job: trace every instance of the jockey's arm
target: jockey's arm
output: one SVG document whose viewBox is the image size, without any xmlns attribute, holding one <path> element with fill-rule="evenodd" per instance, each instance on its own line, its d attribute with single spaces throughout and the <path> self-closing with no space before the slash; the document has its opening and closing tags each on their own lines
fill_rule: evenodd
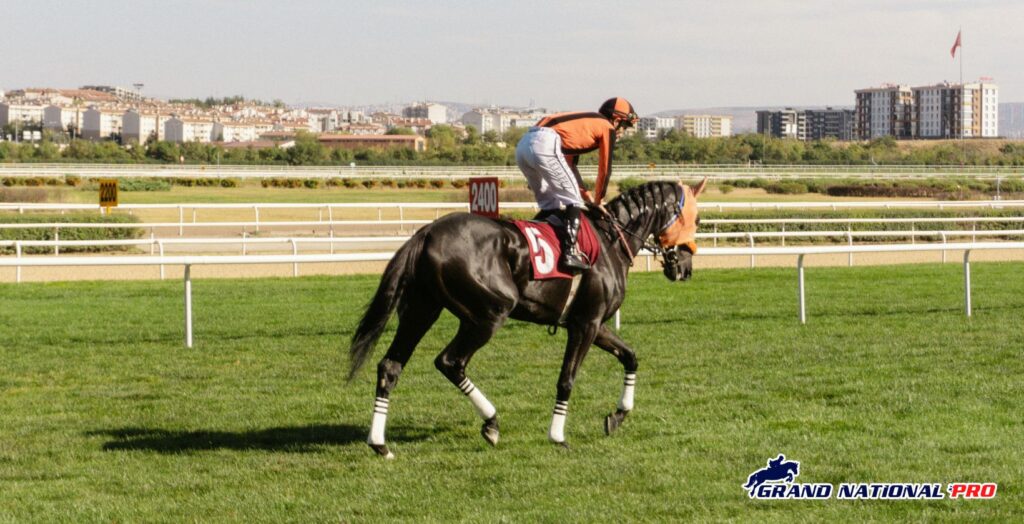
<svg viewBox="0 0 1024 524">
<path fill-rule="evenodd" d="M 596 203 L 600 203 L 603 199 L 605 195 L 608 181 L 611 175 L 612 167 L 612 154 L 614 146 L 615 135 L 613 130 L 610 128 L 603 133 L 599 143 L 599 151 L 598 174 L 595 186 L 594 198 Z"/>
</svg>

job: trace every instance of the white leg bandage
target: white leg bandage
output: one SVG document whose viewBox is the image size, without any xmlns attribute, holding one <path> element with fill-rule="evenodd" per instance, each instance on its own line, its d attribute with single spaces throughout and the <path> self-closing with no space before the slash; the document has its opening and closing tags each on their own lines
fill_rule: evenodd
<svg viewBox="0 0 1024 524">
<path fill-rule="evenodd" d="M 468 396 L 472 403 L 476 412 L 482 419 L 487 420 L 495 416 L 496 412 L 495 408 L 482 393 L 468 378 L 464 378 L 460 383 L 458 387 L 464 394 Z"/>
<path fill-rule="evenodd" d="M 634 393 L 636 381 L 636 373 L 625 373 L 623 392 L 618 404 L 618 409 L 625 411 L 632 411 L 634 404 Z"/>
<path fill-rule="evenodd" d="M 568 408 L 568 401 L 557 401 L 553 413 L 552 421 L 549 433 L 549 438 L 552 442 L 559 443 L 565 443 L 564 429 Z"/>
<path fill-rule="evenodd" d="M 368 439 L 368 443 L 372 445 L 385 445 L 385 428 L 389 403 L 389 399 L 380 397 L 376 397 L 374 404 L 374 412 L 372 420 L 371 429 Z"/>
</svg>

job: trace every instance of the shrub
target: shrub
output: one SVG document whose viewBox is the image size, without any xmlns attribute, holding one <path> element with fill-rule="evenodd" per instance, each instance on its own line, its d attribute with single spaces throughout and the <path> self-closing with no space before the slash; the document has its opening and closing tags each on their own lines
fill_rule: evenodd
<svg viewBox="0 0 1024 524">
<path fill-rule="evenodd" d="M 735 189 L 734 186 L 727 184 L 722 184 L 718 186 L 719 191 L 723 194 L 727 194 L 732 192 Z"/>
<path fill-rule="evenodd" d="M 429 183 L 433 188 L 438 189 L 443 188 L 445 184 L 445 180 L 441 179 L 432 179 Z"/>
<path fill-rule="evenodd" d="M 65 185 L 73 187 L 78 187 L 82 184 L 82 180 L 80 176 L 68 174 L 69 175 L 65 175 L 65 180 L 64 178 Z"/>
<path fill-rule="evenodd" d="M 260 181 L 262 187 L 265 188 L 271 187 L 272 183 L 272 179 L 262 178 Z"/>
<path fill-rule="evenodd" d="M 389 178 L 385 178 L 379 181 L 379 182 L 382 187 L 395 187 L 396 184 L 395 181 Z"/>
<path fill-rule="evenodd" d="M 332 177 L 326 180 L 326 185 L 329 187 L 339 187 L 343 186 L 343 179 L 336 177 Z"/>
<path fill-rule="evenodd" d="M 466 179 L 452 179 L 451 184 L 453 188 L 460 189 L 467 186 L 468 182 Z"/>
<path fill-rule="evenodd" d="M 118 180 L 118 186 L 119 190 L 129 192 L 165 191 L 171 190 L 171 185 L 167 180 L 156 178 L 124 178 Z"/>
<path fill-rule="evenodd" d="M 427 185 L 427 181 L 424 179 L 418 178 L 414 178 L 409 180 L 409 186 L 416 188 L 425 188 Z"/>
<path fill-rule="evenodd" d="M 409 185 L 407 180 L 405 179 L 401 179 L 396 182 L 396 186 L 399 188 L 405 188 Z"/>
<path fill-rule="evenodd" d="M 347 188 L 354 188 L 358 186 L 359 182 L 354 179 L 350 178 L 343 178 L 342 180 L 342 184 Z"/>
<path fill-rule="evenodd" d="M 320 187 L 320 179 L 310 178 L 302 181 L 303 186 L 309 189 L 316 189 Z"/>
<path fill-rule="evenodd" d="M 231 188 L 240 187 L 241 183 L 240 179 L 234 178 L 225 178 L 220 180 L 220 186 L 226 188 Z"/>
<path fill-rule="evenodd" d="M 645 179 L 638 177 L 628 177 L 618 181 L 617 186 L 619 192 L 624 193 L 639 186 L 645 184 Z"/>
<path fill-rule="evenodd" d="M 768 184 L 764 188 L 768 193 L 779 194 L 804 194 L 808 192 L 808 188 L 805 184 L 798 182 L 780 182 L 772 184 Z"/>
<path fill-rule="evenodd" d="M 361 184 L 366 188 L 369 189 L 374 187 L 377 185 L 377 181 L 373 179 L 368 178 L 363 180 L 362 180 Z"/>
</svg>

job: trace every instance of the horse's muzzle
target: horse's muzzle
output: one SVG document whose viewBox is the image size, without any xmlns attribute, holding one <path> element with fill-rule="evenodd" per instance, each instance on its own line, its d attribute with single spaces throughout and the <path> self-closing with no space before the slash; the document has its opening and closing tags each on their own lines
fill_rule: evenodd
<svg viewBox="0 0 1024 524">
<path fill-rule="evenodd" d="M 663 257 L 663 272 L 667 279 L 671 281 L 687 281 L 692 275 L 692 253 L 686 246 L 677 246 L 665 251 Z"/>
</svg>

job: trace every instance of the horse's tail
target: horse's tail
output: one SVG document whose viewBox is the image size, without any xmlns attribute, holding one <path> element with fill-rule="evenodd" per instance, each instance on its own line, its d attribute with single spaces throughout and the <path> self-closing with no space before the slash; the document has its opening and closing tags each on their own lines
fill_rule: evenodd
<svg viewBox="0 0 1024 524">
<path fill-rule="evenodd" d="M 424 243 L 424 235 L 416 234 L 398 250 L 387 266 L 375 295 L 368 306 L 352 338 L 349 353 L 350 359 L 349 382 L 353 379 L 371 353 L 376 343 L 386 326 L 389 319 L 401 300 L 407 284 L 412 276 Z"/>
</svg>

